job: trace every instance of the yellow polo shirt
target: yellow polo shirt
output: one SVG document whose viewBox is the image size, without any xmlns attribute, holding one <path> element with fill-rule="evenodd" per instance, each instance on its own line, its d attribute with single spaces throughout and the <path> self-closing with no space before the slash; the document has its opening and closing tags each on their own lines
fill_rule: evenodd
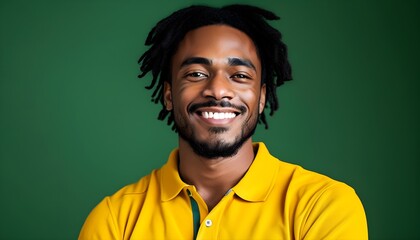
<svg viewBox="0 0 420 240">
<path fill-rule="evenodd" d="M 136 183 L 126 186 L 111 196 L 107 197 L 94 208 L 86 220 L 79 236 L 80 240 L 111 239 L 194 239 L 193 206 L 198 207 L 200 225 L 195 239 L 316 239 L 368 239 L 366 218 L 362 204 L 352 188 L 345 184 L 316 173 L 304 169 L 298 166 L 280 161 L 271 155 L 263 143 L 257 143 L 253 145 L 258 151 L 254 160 L 248 171 L 236 186 L 229 190 L 219 203 L 209 213 L 205 203 L 194 187 L 183 182 L 178 173 L 178 151 L 174 150 L 170 155 L 167 163 L 161 168 L 142 178 Z"/>
</svg>

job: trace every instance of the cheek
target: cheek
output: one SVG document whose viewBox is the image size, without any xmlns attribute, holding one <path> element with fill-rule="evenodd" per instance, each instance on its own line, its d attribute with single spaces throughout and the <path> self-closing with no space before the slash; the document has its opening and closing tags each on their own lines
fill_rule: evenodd
<svg viewBox="0 0 420 240">
<path fill-rule="evenodd" d="M 172 96 L 174 104 L 174 108 L 181 112 L 186 110 L 191 102 L 194 102 L 192 101 L 198 97 L 196 95 L 198 91 L 191 88 L 184 87 L 186 88 L 175 88 L 173 92 L 173 96 Z"/>
<path fill-rule="evenodd" d="M 255 90 L 245 90 L 247 91 L 243 91 L 240 93 L 242 101 L 246 104 L 251 112 L 258 111 L 259 102 L 259 98 L 260 92 Z"/>
</svg>

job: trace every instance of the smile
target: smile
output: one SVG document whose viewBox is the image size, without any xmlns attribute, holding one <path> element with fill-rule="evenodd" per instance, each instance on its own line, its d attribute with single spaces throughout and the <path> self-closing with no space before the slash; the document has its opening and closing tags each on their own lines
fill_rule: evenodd
<svg viewBox="0 0 420 240">
<path fill-rule="evenodd" d="M 219 120 L 226 119 L 231 119 L 237 116 L 236 115 L 236 114 L 232 112 L 201 112 L 201 116 L 206 119 L 215 119 Z"/>
</svg>

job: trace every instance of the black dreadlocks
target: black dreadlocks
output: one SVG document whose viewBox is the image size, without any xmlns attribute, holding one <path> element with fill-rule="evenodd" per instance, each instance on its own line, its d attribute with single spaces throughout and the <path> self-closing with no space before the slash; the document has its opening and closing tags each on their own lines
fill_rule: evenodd
<svg viewBox="0 0 420 240">
<path fill-rule="evenodd" d="M 141 72 L 138 77 L 141 78 L 151 71 L 152 75 L 152 80 L 150 85 L 145 88 L 150 89 L 155 88 L 152 95 L 152 101 L 155 103 L 161 102 L 162 108 L 158 116 L 158 120 L 163 120 L 168 116 L 167 124 L 172 125 L 172 129 L 176 130 L 173 124 L 174 118 L 172 112 L 166 110 L 163 100 L 163 91 L 164 81 L 171 82 L 171 60 L 177 49 L 179 44 L 188 32 L 197 28 L 209 25 L 220 24 L 228 25 L 241 31 L 248 35 L 253 41 L 256 47 L 261 62 L 262 70 L 261 82 L 266 84 L 266 106 L 270 108 L 270 117 L 278 109 L 279 105 L 276 90 L 276 88 L 292 78 L 291 73 L 291 67 L 287 57 L 287 47 L 281 40 L 282 36 L 280 32 L 268 24 L 265 20 L 278 20 L 279 18 L 274 13 L 257 7 L 246 5 L 231 5 L 220 8 L 204 6 L 191 6 L 177 11 L 158 22 L 154 28 L 150 31 L 144 45 L 151 47 L 138 59 Z M 266 129 L 269 127 L 263 110 L 258 123 L 264 123 Z"/>
</svg>

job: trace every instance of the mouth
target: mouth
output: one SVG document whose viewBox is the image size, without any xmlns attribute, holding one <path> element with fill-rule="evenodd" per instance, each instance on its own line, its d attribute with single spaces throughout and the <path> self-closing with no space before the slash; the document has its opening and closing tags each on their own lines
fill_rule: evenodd
<svg viewBox="0 0 420 240">
<path fill-rule="evenodd" d="M 194 115 L 198 117 L 198 119 L 199 119 L 208 126 L 226 126 L 229 124 L 233 123 L 234 120 L 235 122 L 236 117 L 242 114 L 238 111 L 234 109 L 230 108 L 225 108 L 211 107 L 209 108 L 205 108 L 197 109 L 194 113 Z"/>
<path fill-rule="evenodd" d="M 197 114 L 202 117 L 206 119 L 213 119 L 218 120 L 231 119 L 235 118 L 235 117 L 240 114 L 237 112 L 224 112 L 206 111 L 197 111 Z"/>
<path fill-rule="evenodd" d="M 231 123 L 235 120 L 235 118 L 246 112 L 246 107 L 242 106 L 235 105 L 229 102 L 225 101 L 218 102 L 214 101 L 209 101 L 209 102 L 194 104 L 189 108 L 189 112 L 196 116 L 204 122 L 209 125 L 223 125 Z"/>
</svg>

